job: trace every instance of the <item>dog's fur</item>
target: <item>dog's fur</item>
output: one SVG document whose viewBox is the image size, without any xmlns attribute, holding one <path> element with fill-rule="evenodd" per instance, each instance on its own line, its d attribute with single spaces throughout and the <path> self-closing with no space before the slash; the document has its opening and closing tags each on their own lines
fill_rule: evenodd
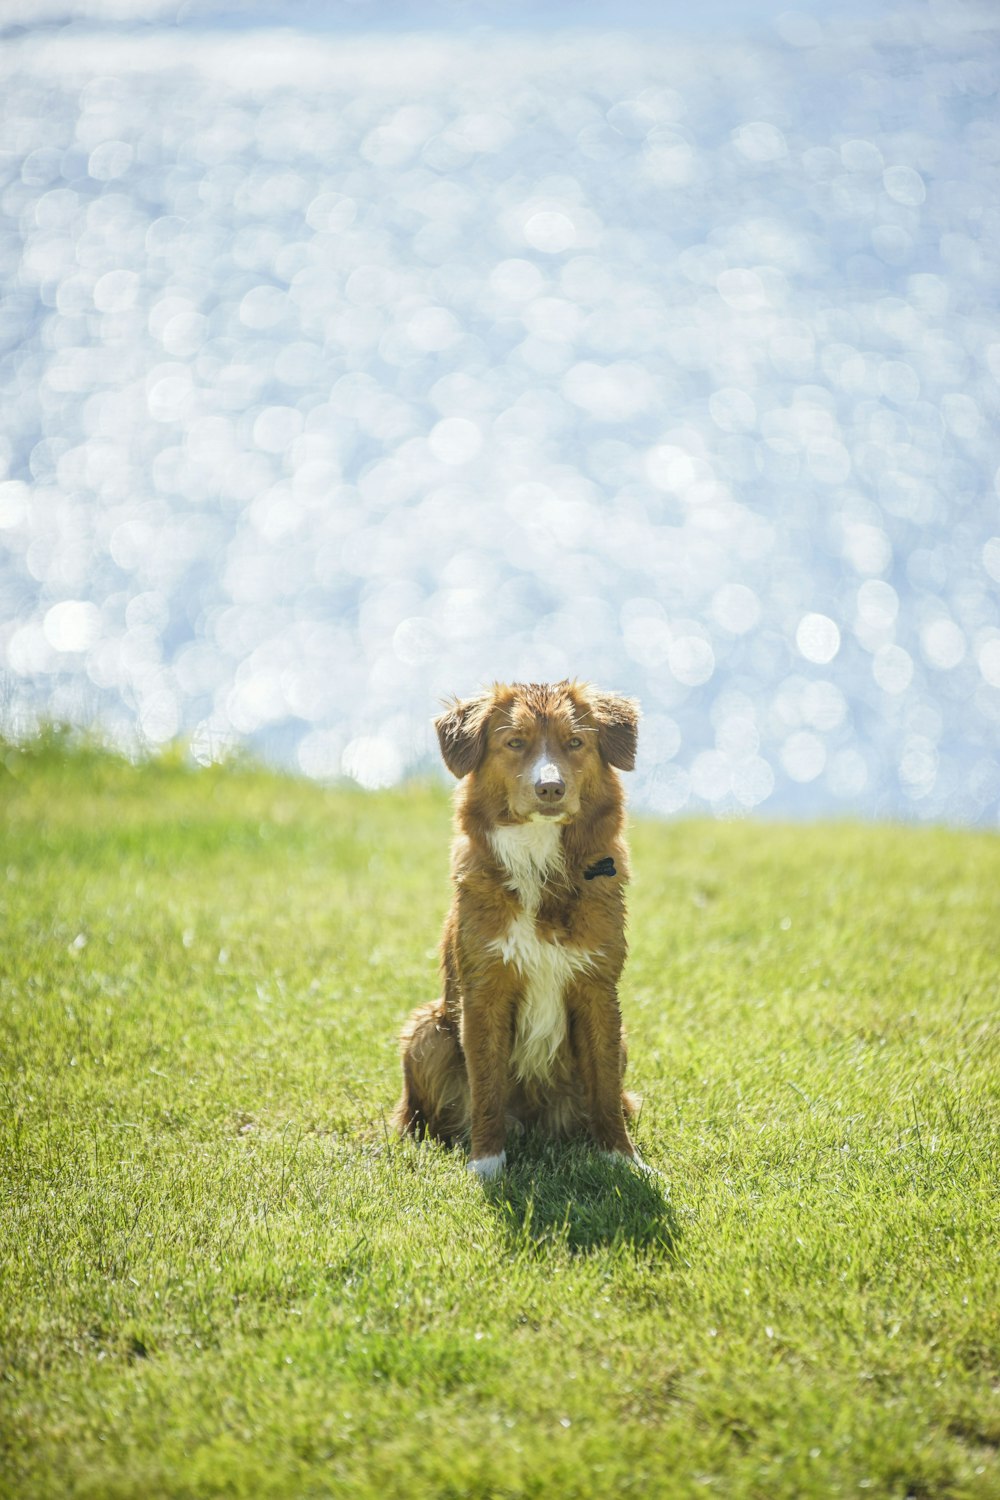
<svg viewBox="0 0 1000 1500">
<path fill-rule="evenodd" d="M 442 940 L 443 997 L 414 1011 L 402 1035 L 403 1092 L 393 1118 L 398 1131 L 450 1142 L 471 1136 L 470 1169 L 490 1178 L 503 1168 L 508 1125 L 535 1126 L 556 1137 L 587 1131 L 599 1147 L 640 1162 L 626 1126 L 636 1103 L 621 1089 L 626 1057 L 616 988 L 626 954 L 624 888 L 628 875 L 623 793 L 615 768 L 631 770 L 635 760 L 638 712 L 634 701 L 573 682 L 503 685 L 451 706 L 435 722 L 445 763 L 459 780 L 452 859 L 453 897 Z"/>
</svg>

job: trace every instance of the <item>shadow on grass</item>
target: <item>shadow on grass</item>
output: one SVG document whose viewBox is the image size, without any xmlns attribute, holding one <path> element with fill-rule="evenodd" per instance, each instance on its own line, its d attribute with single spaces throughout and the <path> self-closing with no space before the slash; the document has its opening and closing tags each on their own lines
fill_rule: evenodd
<svg viewBox="0 0 1000 1500">
<path fill-rule="evenodd" d="M 563 1245 L 576 1254 L 614 1245 L 647 1254 L 672 1256 L 679 1236 L 678 1224 L 665 1194 L 665 1183 L 654 1174 L 641 1173 L 623 1160 L 611 1159 L 583 1146 L 559 1144 L 529 1136 L 509 1149 L 507 1170 L 497 1179 L 483 1185 L 485 1197 L 499 1215 L 514 1249 Z"/>
</svg>

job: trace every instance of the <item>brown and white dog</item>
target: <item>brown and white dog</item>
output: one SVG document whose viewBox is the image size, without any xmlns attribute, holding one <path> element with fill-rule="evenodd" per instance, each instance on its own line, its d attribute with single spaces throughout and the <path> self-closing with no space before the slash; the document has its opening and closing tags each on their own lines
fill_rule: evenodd
<svg viewBox="0 0 1000 1500">
<path fill-rule="evenodd" d="M 504 1167 L 507 1126 L 537 1126 L 554 1137 L 588 1132 L 599 1147 L 641 1163 L 626 1126 L 636 1102 L 621 1088 L 626 1057 L 616 988 L 626 954 L 624 888 L 629 872 L 624 833 L 624 796 L 615 768 L 634 768 L 639 710 L 630 699 L 566 681 L 553 685 L 498 685 L 476 697 L 454 703 L 435 722 L 445 763 L 461 782 L 456 795 L 456 830 L 452 853 L 453 898 L 442 940 L 443 997 L 414 1011 L 402 1035 L 403 1093 L 393 1118 L 399 1133 L 426 1134 L 448 1143 L 471 1134 L 470 1168 L 482 1178 L 494 1178 Z"/>
</svg>

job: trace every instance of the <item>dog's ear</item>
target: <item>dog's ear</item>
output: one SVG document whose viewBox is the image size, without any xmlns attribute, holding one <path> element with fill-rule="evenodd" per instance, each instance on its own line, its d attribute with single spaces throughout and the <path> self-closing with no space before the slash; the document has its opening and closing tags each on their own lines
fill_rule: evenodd
<svg viewBox="0 0 1000 1500">
<path fill-rule="evenodd" d="M 635 700 L 616 694 L 595 692 L 589 695 L 590 707 L 598 728 L 599 746 L 603 757 L 610 765 L 622 770 L 630 771 L 634 769 L 637 749 L 639 706 Z"/>
<path fill-rule="evenodd" d="M 478 768 L 485 756 L 491 697 L 487 694 L 468 700 L 454 700 L 434 722 L 437 731 L 442 756 L 449 770 L 460 779 Z"/>
</svg>

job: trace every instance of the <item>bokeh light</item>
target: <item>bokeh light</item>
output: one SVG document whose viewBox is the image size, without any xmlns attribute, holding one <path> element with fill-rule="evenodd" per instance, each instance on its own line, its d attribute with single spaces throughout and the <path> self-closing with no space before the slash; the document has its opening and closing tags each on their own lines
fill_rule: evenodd
<svg viewBox="0 0 1000 1500">
<path fill-rule="evenodd" d="M 517 30 L 483 0 L 474 15 L 499 27 L 467 34 L 444 4 L 417 35 L 374 22 L 370 6 L 310 9 L 277 32 L 222 7 L 81 4 L 12 10 L 0 55 L 0 705 L 4 731 L 22 735 L 45 715 L 98 726 L 130 749 L 187 737 L 198 760 L 219 758 L 241 742 L 308 775 L 384 786 L 436 760 L 429 720 L 439 697 L 496 679 L 581 675 L 638 695 L 646 716 L 632 802 L 663 813 L 869 814 L 989 822 L 1000 817 L 1000 321 L 997 293 L 1000 14 L 959 0 L 918 7 L 754 9 L 742 35 L 657 16 L 655 26 L 578 29 L 516 5 Z"/>
</svg>

